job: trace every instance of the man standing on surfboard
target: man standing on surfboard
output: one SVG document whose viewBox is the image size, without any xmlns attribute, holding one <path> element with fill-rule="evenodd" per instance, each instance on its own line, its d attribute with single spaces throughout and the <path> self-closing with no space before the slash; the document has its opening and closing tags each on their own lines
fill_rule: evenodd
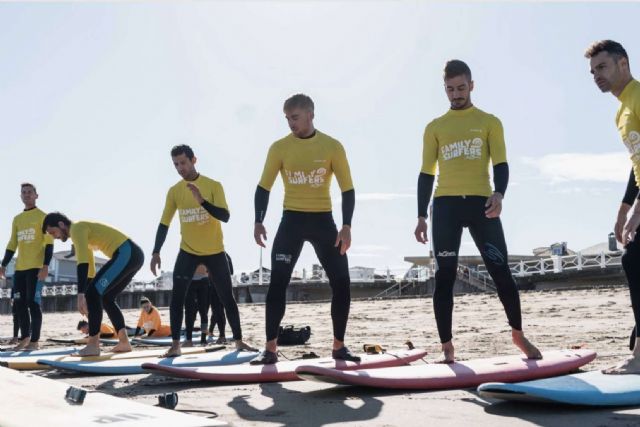
<svg viewBox="0 0 640 427">
<path fill-rule="evenodd" d="M 424 244 L 427 240 L 427 209 L 432 192 L 437 166 L 438 170 L 438 182 L 433 203 L 433 248 L 436 261 L 436 285 L 433 297 L 435 317 L 444 355 L 443 362 L 450 363 L 455 361 L 452 338 L 453 289 L 457 273 L 458 256 L 463 228 L 468 227 L 472 237 L 495 284 L 512 330 L 513 343 L 529 358 L 538 359 L 542 357 L 540 351 L 523 335 L 519 294 L 508 265 L 507 248 L 499 216 L 502 210 L 502 202 L 508 183 L 508 169 L 502 124 L 498 118 L 475 107 L 470 100 L 474 84 L 469 67 L 461 60 L 450 60 L 444 67 L 444 87 L 450 102 L 450 111 L 428 124 L 424 134 L 422 167 L 418 182 L 418 223 L 414 233 L 417 241 Z M 494 191 L 490 187 L 488 166 L 490 159 L 493 163 Z"/>
<path fill-rule="evenodd" d="M 41 230 L 42 221 L 46 214 L 35 206 L 38 194 L 34 185 L 30 183 L 22 183 L 21 188 L 21 199 L 24 204 L 24 210 L 14 218 L 10 240 L 0 267 L 0 278 L 4 277 L 6 268 L 17 250 L 18 254 L 13 282 L 13 297 L 16 304 L 17 313 L 20 325 L 21 336 L 16 350 L 35 350 L 39 348 L 39 341 L 42 323 L 42 313 L 40 305 L 42 282 L 48 277 L 48 267 L 53 254 L 53 240 Z"/>
<path fill-rule="evenodd" d="M 189 145 L 179 145 L 172 148 L 171 156 L 175 169 L 183 179 L 169 189 L 166 199 L 165 207 L 157 230 L 150 268 L 154 275 L 161 264 L 160 251 L 166 238 L 171 221 L 177 210 L 179 215 L 181 235 L 181 242 L 173 273 L 173 286 L 170 310 L 170 318 L 172 345 L 164 357 L 173 357 L 182 355 L 180 342 L 186 296 L 198 265 L 204 264 L 226 311 L 236 344 L 236 349 L 253 349 L 243 342 L 239 311 L 233 294 L 229 265 L 224 249 L 221 222 L 227 222 L 230 217 L 222 184 L 199 173 L 196 169 L 197 158 Z"/>
<path fill-rule="evenodd" d="M 600 91 L 612 93 L 620 102 L 615 122 L 631 157 L 632 167 L 626 191 L 619 209 L 614 229 L 617 240 L 624 245 L 624 253 L 622 257 L 622 265 L 628 282 L 635 322 L 636 339 L 640 328 L 640 235 L 638 231 L 640 227 L 640 193 L 639 189 L 640 183 L 640 83 L 631 76 L 628 54 L 620 43 L 610 40 L 604 40 L 593 43 L 586 51 L 584 56 L 590 60 L 590 71 Z M 640 340 L 636 340 L 632 355 L 617 366 L 603 371 L 612 374 L 640 374 Z"/>
<path fill-rule="evenodd" d="M 42 223 L 42 231 L 64 242 L 71 237 L 77 261 L 78 311 L 89 318 L 89 337 L 86 347 L 78 352 L 80 356 L 100 356 L 100 329 L 104 309 L 117 332 L 119 343 L 110 350 L 116 352 L 131 352 L 131 348 L 123 315 L 115 299 L 131 281 L 143 264 L 144 255 L 140 247 L 124 234 L 115 228 L 98 222 L 82 221 L 73 222 L 66 216 L 58 212 L 47 214 Z M 98 250 L 111 259 L 96 273 L 93 250 Z"/>
<path fill-rule="evenodd" d="M 255 194 L 255 214 L 254 239 L 259 246 L 265 247 L 266 231 L 263 222 L 266 212 L 271 188 L 278 174 L 282 177 L 285 189 L 284 208 L 282 219 L 274 240 L 271 256 L 272 271 L 266 301 L 266 348 L 252 364 L 272 364 L 277 362 L 277 340 L 280 323 L 285 313 L 286 303 L 286 292 L 292 273 L 305 241 L 309 241 L 314 248 L 320 262 L 327 274 L 332 292 L 331 313 L 334 336 L 332 358 L 359 361 L 359 357 L 352 354 L 343 343 L 350 307 L 350 280 L 346 253 L 351 244 L 351 221 L 355 204 L 355 194 L 345 150 L 340 142 L 313 128 L 314 104 L 310 97 L 298 93 L 286 100 L 283 109 L 291 131 L 289 135 L 272 144 L 268 153 L 263 173 Z M 342 226 L 339 232 L 333 220 L 330 191 L 330 186 L 334 173 L 342 192 Z"/>
</svg>

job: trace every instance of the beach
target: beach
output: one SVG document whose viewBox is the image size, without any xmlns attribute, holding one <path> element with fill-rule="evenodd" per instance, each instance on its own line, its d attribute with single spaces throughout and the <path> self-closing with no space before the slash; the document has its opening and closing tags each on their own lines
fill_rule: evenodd
<svg viewBox="0 0 640 427">
<path fill-rule="evenodd" d="M 474 390 L 419 391 L 391 391 L 340 387 L 305 381 L 285 383 L 217 385 L 150 375 L 112 376 L 83 376 L 48 372 L 43 375 L 75 385 L 152 405 L 157 403 L 158 394 L 176 391 L 179 395 L 178 409 L 209 411 L 232 425 L 316 426 L 333 425 L 399 426 L 418 425 L 468 426 L 473 425 L 509 426 L 529 425 L 552 426 L 640 426 L 640 408 L 600 409 L 498 402 L 480 398 Z M 620 286 L 577 290 L 521 291 L 524 329 L 529 338 L 542 350 L 584 347 L 597 351 L 599 358 L 582 369 L 593 370 L 608 366 L 629 354 L 628 339 L 633 323 L 627 287 Z M 426 361 L 439 359 L 439 342 L 430 298 L 406 299 L 364 300 L 352 302 L 346 342 L 353 350 L 361 350 L 363 344 L 379 344 L 390 350 L 405 348 L 404 342 L 411 340 L 415 346 L 429 351 Z M 496 294 L 466 294 L 456 296 L 454 311 L 454 341 L 457 359 L 463 360 L 518 353 L 510 341 L 510 330 Z M 307 346 L 281 347 L 282 354 L 291 359 L 312 351 L 322 356 L 328 355 L 332 336 L 328 302 L 318 303 L 293 303 L 288 305 L 283 325 L 311 325 L 312 336 Z M 262 346 L 264 331 L 264 304 L 241 304 L 240 309 L 245 340 L 256 346 Z M 77 313 L 45 314 L 42 337 L 76 336 L 75 327 L 80 317 Z M 11 330 L 11 316 L 1 316 L 0 326 L 3 336 Z M 135 326 L 138 310 L 126 310 L 127 325 Z M 161 308 L 162 319 L 168 323 L 168 308 Z"/>
</svg>

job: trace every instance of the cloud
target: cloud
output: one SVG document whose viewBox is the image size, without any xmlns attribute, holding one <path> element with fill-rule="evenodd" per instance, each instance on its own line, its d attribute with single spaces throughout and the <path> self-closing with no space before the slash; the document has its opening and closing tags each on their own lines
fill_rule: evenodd
<svg viewBox="0 0 640 427">
<path fill-rule="evenodd" d="M 537 158 L 526 157 L 522 159 L 524 163 L 535 167 L 542 176 L 554 183 L 577 181 L 620 182 L 624 182 L 628 180 L 631 163 L 628 154 L 623 152 L 614 152 L 597 154 L 583 153 L 568 153 L 552 154 Z"/>
</svg>

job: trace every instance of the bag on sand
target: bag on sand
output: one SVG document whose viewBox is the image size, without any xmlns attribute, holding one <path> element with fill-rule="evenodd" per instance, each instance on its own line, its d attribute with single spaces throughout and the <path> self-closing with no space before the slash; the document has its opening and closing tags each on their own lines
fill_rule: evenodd
<svg viewBox="0 0 640 427">
<path fill-rule="evenodd" d="M 306 343 L 309 339 L 311 334 L 311 330 L 310 326 L 306 326 L 297 328 L 292 325 L 289 325 L 284 327 L 280 327 L 277 342 L 278 345 L 301 345 Z"/>
</svg>

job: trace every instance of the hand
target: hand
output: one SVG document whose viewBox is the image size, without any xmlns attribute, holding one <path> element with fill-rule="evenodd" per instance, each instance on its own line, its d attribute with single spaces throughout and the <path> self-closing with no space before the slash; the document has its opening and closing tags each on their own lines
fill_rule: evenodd
<svg viewBox="0 0 640 427">
<path fill-rule="evenodd" d="M 338 233 L 334 247 L 340 247 L 340 255 L 345 255 L 351 245 L 351 229 L 349 225 L 343 225 L 342 229 Z"/>
<path fill-rule="evenodd" d="M 49 270 L 48 271 L 48 266 L 44 265 L 39 271 L 38 276 L 38 280 L 40 281 L 44 281 L 48 278 L 48 274 Z"/>
<path fill-rule="evenodd" d="M 627 221 L 623 229 L 622 234 L 622 238 L 621 243 L 624 245 L 631 243 L 635 239 L 637 231 L 640 226 L 640 212 L 634 212 L 631 216 Z"/>
<path fill-rule="evenodd" d="M 631 206 L 625 203 L 622 203 L 619 209 L 616 222 L 614 226 L 614 233 L 617 241 L 624 245 L 622 234 L 623 236 L 623 230 L 627 220 L 628 213 L 631 208 Z"/>
<path fill-rule="evenodd" d="M 157 269 L 161 268 L 161 261 L 160 254 L 158 253 L 153 253 L 151 259 L 150 268 L 155 277 L 156 275 L 157 277 Z"/>
<path fill-rule="evenodd" d="M 486 209 L 485 214 L 487 218 L 496 218 L 500 216 L 502 209 L 502 205 L 503 195 L 495 191 L 487 200 L 485 204 Z"/>
<path fill-rule="evenodd" d="M 0 266 L 0 278 L 4 278 L 6 277 L 5 275 L 6 271 L 6 267 L 2 266 Z"/>
<path fill-rule="evenodd" d="M 188 188 L 192 193 L 198 204 L 203 204 L 204 200 L 199 189 L 195 184 L 191 183 L 187 183 Z"/>
<path fill-rule="evenodd" d="M 78 293 L 77 296 L 77 304 L 79 313 L 85 316 L 88 316 L 88 309 L 85 296 L 83 293 Z"/>
<path fill-rule="evenodd" d="M 266 248 L 264 241 L 268 240 L 267 239 L 266 233 L 266 229 L 262 223 L 255 223 L 254 228 L 254 238 L 256 243 L 260 246 Z"/>
<path fill-rule="evenodd" d="M 414 232 L 415 237 L 418 242 L 421 243 L 425 244 L 428 240 L 428 226 L 425 217 L 419 217 L 418 219 L 418 223 Z"/>
</svg>

